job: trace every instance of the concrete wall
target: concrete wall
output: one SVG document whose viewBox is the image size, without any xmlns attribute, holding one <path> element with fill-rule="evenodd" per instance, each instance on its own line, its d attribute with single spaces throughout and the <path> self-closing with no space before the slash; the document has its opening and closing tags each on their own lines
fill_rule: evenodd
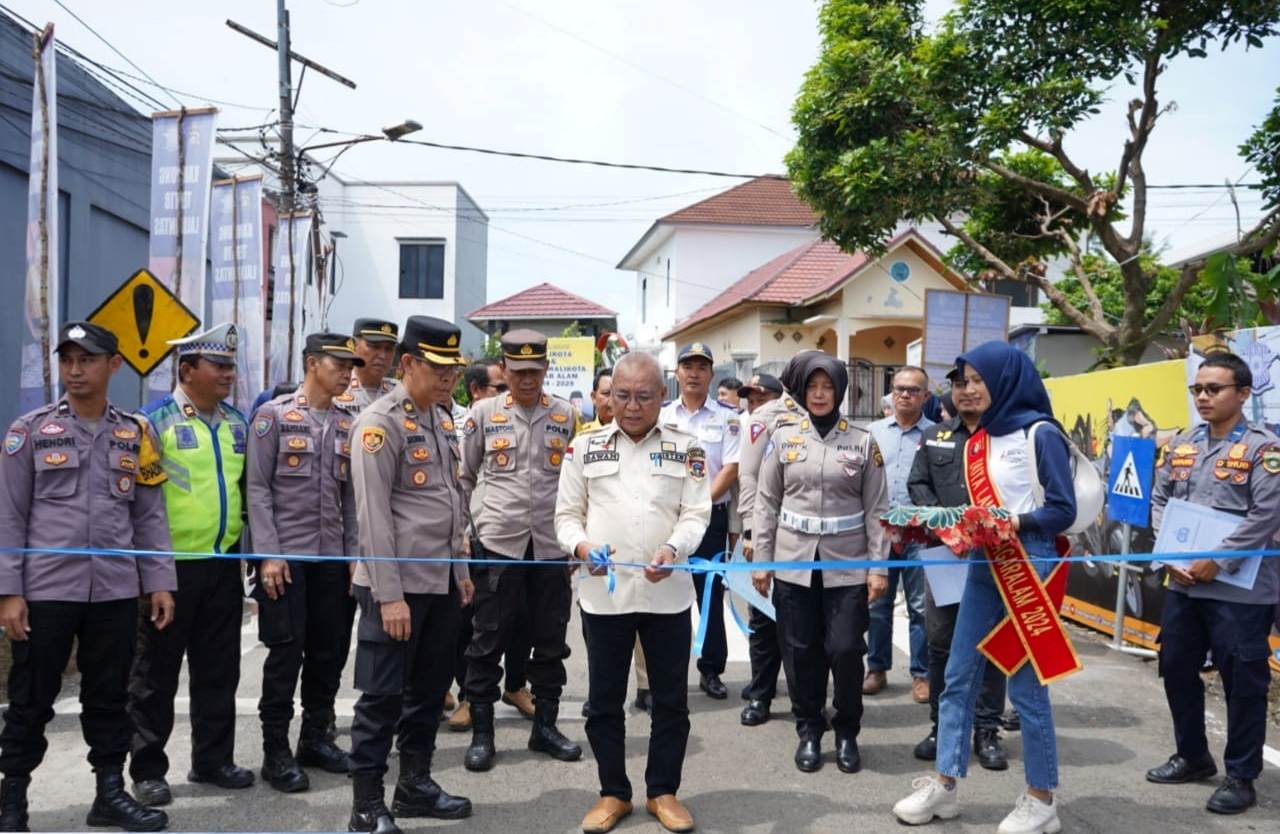
<svg viewBox="0 0 1280 834">
<path fill-rule="evenodd" d="M 150 121 L 61 55 L 57 58 L 58 112 L 59 250 L 60 321 L 86 317 L 131 273 L 147 264 L 151 132 Z M 5 276 L 6 303 L 0 306 L 0 389 L 11 395 L 0 399 L 0 423 L 7 425 L 16 415 L 20 332 L 22 328 L 32 88 L 31 34 L 5 16 L 0 14 L 0 69 L 4 74 L 0 89 L 0 275 Z M 113 379 L 109 395 L 118 406 L 131 409 L 139 405 L 138 377 L 125 366 Z"/>
</svg>

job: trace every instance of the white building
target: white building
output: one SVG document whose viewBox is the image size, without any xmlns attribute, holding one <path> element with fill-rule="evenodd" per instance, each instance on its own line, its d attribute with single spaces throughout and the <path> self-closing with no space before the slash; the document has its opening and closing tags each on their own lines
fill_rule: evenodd
<svg viewBox="0 0 1280 834">
<path fill-rule="evenodd" d="M 431 315 L 457 323 L 461 329 L 463 353 L 478 355 L 485 334 L 464 318 L 486 302 L 488 217 L 458 182 L 367 181 L 329 171 L 318 183 L 317 193 L 300 198 L 318 206 L 321 220 L 320 245 L 333 247 L 324 278 L 329 294 L 324 322 L 306 326 L 307 332 L 323 327 L 349 333 L 355 318 L 369 316 L 403 322 L 411 315 Z M 229 153 L 215 162 L 230 173 L 264 173 L 268 190 L 278 192 L 278 181 L 272 172 L 246 160 L 245 155 Z M 256 137 L 236 143 L 248 153 L 262 153 Z M 313 162 L 311 172 L 323 170 Z"/>
<path fill-rule="evenodd" d="M 656 220 L 616 267 L 636 272 L 636 348 L 657 352 L 666 368 L 674 367 L 675 346 L 661 342 L 663 334 L 755 268 L 782 253 L 818 237 L 817 220 L 811 209 L 794 195 L 788 180 L 778 177 L 763 177 L 754 179 Z"/>
</svg>

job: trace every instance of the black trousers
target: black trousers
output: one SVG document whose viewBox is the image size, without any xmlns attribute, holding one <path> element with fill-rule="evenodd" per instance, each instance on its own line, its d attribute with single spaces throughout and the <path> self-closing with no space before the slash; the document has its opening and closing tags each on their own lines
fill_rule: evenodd
<svg viewBox="0 0 1280 834">
<path fill-rule="evenodd" d="M 1209 755 L 1204 720 L 1204 687 L 1200 673 L 1205 656 L 1210 649 L 1222 682 L 1227 705 L 1227 743 L 1223 758 L 1227 776 L 1249 780 L 1256 779 L 1261 772 L 1267 720 L 1267 698 L 1270 679 L 1268 638 L 1273 618 L 1273 606 L 1226 602 L 1189 597 L 1186 593 L 1170 591 L 1165 594 L 1160 636 L 1159 666 L 1172 717 L 1177 754 L 1193 762 Z"/>
<path fill-rule="evenodd" d="M 465 692 L 468 702 L 491 705 L 499 699 L 503 651 L 508 649 L 518 626 L 518 615 L 522 609 L 528 612 L 527 638 L 532 647 L 532 657 L 527 664 L 527 676 L 535 699 L 546 702 L 558 702 L 567 679 L 564 663 L 570 652 L 566 639 L 572 595 L 569 573 L 561 566 L 539 566 L 511 560 L 511 565 L 476 565 L 471 568 L 471 577 L 476 587 L 471 642 L 465 653 L 467 667 Z M 483 549 L 478 558 L 494 559 L 503 557 Z M 524 556 L 524 562 L 533 563 L 532 543 Z"/>
<path fill-rule="evenodd" d="M 744 691 L 744 697 L 748 700 L 770 701 L 776 696 L 777 680 L 782 667 L 782 656 L 777 625 L 774 620 L 754 608 L 750 608 L 749 617 L 749 625 L 751 632 L 748 639 L 751 679 Z"/>
<path fill-rule="evenodd" d="M 528 683 L 526 671 L 530 653 L 532 649 L 528 635 L 529 627 L 527 608 L 522 608 L 518 613 L 508 639 L 508 644 L 503 657 L 503 688 L 507 693 L 523 689 Z M 464 699 L 467 665 L 465 654 L 473 636 L 472 621 L 475 606 L 469 605 L 461 611 L 455 660 L 455 675 L 458 688 Z"/>
<path fill-rule="evenodd" d="M 710 611 L 703 611 L 703 598 L 705 585 L 708 580 L 708 574 L 700 572 L 693 575 L 696 592 L 697 603 L 701 616 L 709 618 L 707 630 L 702 652 L 696 663 L 699 673 L 721 675 L 725 671 L 728 651 L 724 617 L 724 585 L 718 576 L 711 575 L 713 586 L 710 601 Z M 703 538 L 693 556 L 709 558 L 726 551 L 728 531 L 728 503 L 713 505 L 710 522 Z"/>
<path fill-rule="evenodd" d="M 690 614 L 687 610 L 674 614 L 652 614 L 644 613 L 596 615 L 581 611 L 582 627 L 588 655 L 588 714 L 585 730 L 597 764 L 601 796 L 611 796 L 630 802 L 633 790 L 626 773 L 626 731 L 624 710 L 632 649 L 638 636 L 647 662 L 652 700 L 651 723 L 645 779 L 647 798 L 678 793 L 690 727 L 688 705 L 688 652 L 692 637 Z"/>
<path fill-rule="evenodd" d="M 259 711 L 263 727 L 268 730 L 287 730 L 293 716 L 294 695 L 301 676 L 301 698 L 304 722 L 327 727 L 332 720 L 335 699 L 350 647 L 355 602 L 349 592 L 349 568 L 347 563 L 334 561 L 311 562 L 289 560 L 292 583 L 286 585 L 284 594 L 275 600 L 267 598 L 259 585 L 253 594 L 259 605 L 259 638 L 269 650 L 264 666 Z"/>
<path fill-rule="evenodd" d="M 838 737 L 857 737 L 863 712 L 862 684 L 866 651 L 865 634 L 869 620 L 866 584 L 824 588 L 821 571 L 813 571 L 810 587 L 776 580 L 773 598 L 776 607 L 783 662 L 798 733 L 801 738 L 820 738 L 826 727 L 825 714 L 828 674 L 834 681 L 832 703 L 836 713 L 831 723 Z"/>
<path fill-rule="evenodd" d="M 240 560 L 227 558 L 176 560 L 178 587 L 174 622 L 160 632 L 150 620 L 150 606 L 140 604 L 137 651 L 129 681 L 128 713 L 133 725 L 129 773 L 135 781 L 164 778 L 171 764 L 164 750 L 174 727 L 174 704 L 184 655 L 188 657 L 193 770 L 207 772 L 233 762 L 236 714 L 235 697 L 240 675 L 240 630 L 243 608 L 243 590 Z"/>
<path fill-rule="evenodd" d="M 368 589 L 357 585 L 354 590 L 360 608 L 355 665 L 355 687 L 362 693 L 356 704 L 351 732 L 352 747 L 349 759 L 351 773 L 385 773 L 393 740 L 401 752 L 429 757 L 433 753 L 440 719 L 440 706 L 452 680 L 454 651 L 461 602 L 452 581 L 448 594 L 405 594 L 410 610 L 410 640 L 393 641 L 382 628 L 381 608 Z"/>
<path fill-rule="evenodd" d="M 81 729 L 89 748 L 88 761 L 95 771 L 122 769 L 129 748 L 130 724 L 126 707 L 130 669 L 135 649 L 138 609 L 136 597 L 108 602 L 27 602 L 30 632 L 26 641 L 9 641 L 14 656 L 8 680 L 9 705 L 4 713 L 4 726 L 0 734 L 0 773 L 10 777 L 28 777 L 41 762 L 48 746 L 44 728 L 54 716 L 53 706 L 61 689 L 62 679 L 75 641 L 79 640 L 76 657 L 80 675 Z"/>
<path fill-rule="evenodd" d="M 945 687 L 945 672 L 960 604 L 939 607 L 935 605 L 931 592 L 926 587 L 926 626 L 928 651 L 930 715 L 931 725 L 937 732 L 939 700 Z M 993 664 L 987 662 L 982 688 L 975 706 L 974 719 L 974 730 L 1000 729 L 1000 720 L 1004 710 L 1008 678 Z"/>
</svg>

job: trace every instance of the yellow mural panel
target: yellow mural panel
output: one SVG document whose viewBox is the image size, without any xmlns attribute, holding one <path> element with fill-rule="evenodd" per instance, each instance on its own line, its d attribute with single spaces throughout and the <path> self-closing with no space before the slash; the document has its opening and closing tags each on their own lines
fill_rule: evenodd
<svg viewBox="0 0 1280 834">
<path fill-rule="evenodd" d="M 1107 440 L 1112 432 L 1156 438 L 1159 450 L 1175 435 L 1189 426 L 1190 414 L 1183 359 L 1161 362 L 1049 379 L 1045 380 L 1055 415 L 1077 444 L 1093 459 L 1105 456 Z"/>
</svg>

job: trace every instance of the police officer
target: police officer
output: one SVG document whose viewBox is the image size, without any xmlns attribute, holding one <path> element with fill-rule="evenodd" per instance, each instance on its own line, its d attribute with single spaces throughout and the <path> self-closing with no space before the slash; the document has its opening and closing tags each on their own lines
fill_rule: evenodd
<svg viewBox="0 0 1280 834">
<path fill-rule="evenodd" d="M 399 335 L 398 325 L 392 322 L 374 318 L 357 318 L 354 323 L 355 354 L 365 363 L 355 368 L 348 390 L 335 397 L 333 402 L 354 416 L 379 397 L 389 392 L 395 386 L 395 380 L 389 376 L 391 370 Z"/>
<path fill-rule="evenodd" d="M 1190 389 L 1203 424 L 1174 438 L 1158 472 L 1153 494 L 1153 527 L 1160 528 L 1169 499 L 1176 498 L 1240 517 L 1240 526 L 1218 545 L 1222 558 L 1197 559 L 1185 566 L 1164 565 L 1169 576 L 1160 632 L 1160 669 L 1172 717 L 1176 751 L 1166 763 L 1147 771 L 1147 780 L 1165 785 L 1205 780 L 1218 772 L 1205 735 L 1204 685 L 1200 673 L 1206 653 L 1210 653 L 1221 678 L 1227 704 L 1227 743 L 1224 755 L 1226 777 L 1207 801 L 1207 810 L 1222 814 L 1242 813 L 1257 804 L 1253 782 L 1262 770 L 1270 678 L 1268 637 L 1280 584 L 1280 559 L 1262 558 L 1251 589 L 1214 580 L 1238 572 L 1245 561 L 1229 552 L 1270 547 L 1280 525 L 1280 442 L 1271 432 L 1246 420 L 1242 410 L 1253 392 L 1250 366 L 1234 354 L 1218 353 L 1205 358 Z"/>
<path fill-rule="evenodd" d="M 236 378 L 237 329 L 227 322 L 204 332 L 168 343 L 176 347 L 179 381 L 173 392 L 142 409 L 159 439 L 161 465 L 168 474 L 163 487 L 173 551 L 180 553 L 215 554 L 211 557 L 177 556 L 177 604 L 174 624 L 161 631 L 145 616 L 141 617 L 137 655 L 130 678 L 129 714 L 134 726 L 129 767 L 138 801 L 153 807 L 171 802 L 165 749 L 174 725 L 174 702 L 184 655 L 189 658 L 192 758 L 188 781 L 210 783 L 226 789 L 246 788 L 254 782 L 253 771 L 234 765 L 236 694 L 240 672 L 240 631 L 243 609 L 243 591 L 239 558 L 220 558 L 220 554 L 238 553 L 243 522 L 242 479 L 248 427 L 243 415 L 223 400 L 231 394 Z"/>
<path fill-rule="evenodd" d="M 249 520 L 256 552 L 263 554 L 354 556 L 356 551 L 355 507 L 350 476 L 350 433 L 352 418 L 333 401 L 348 389 L 352 368 L 363 366 L 350 336 L 333 333 L 308 334 L 303 352 L 305 378 L 297 390 L 266 403 L 254 415 L 247 465 Z M 266 558 L 258 565 L 254 593 L 259 605 L 259 637 L 267 648 L 259 710 L 263 731 L 264 762 L 261 775 L 278 791 L 293 792 L 308 789 L 310 780 L 299 765 L 319 767 L 330 773 L 347 772 L 346 756 L 330 736 L 336 694 L 349 649 L 354 603 L 349 593 L 350 566 L 346 561 Z M 300 672 L 303 713 L 297 760 L 291 753 L 288 734 Z"/>
<path fill-rule="evenodd" d="M 684 347 L 678 352 L 676 376 L 680 389 L 679 398 L 663 406 L 659 421 L 696 436 L 705 452 L 712 505 L 712 515 L 703 541 L 693 555 L 710 558 L 726 550 L 732 489 L 738 474 L 740 425 L 737 411 L 720 404 L 707 396 L 712 379 L 714 360 L 711 350 L 705 343 L 695 342 Z M 698 573 L 694 577 L 700 614 L 709 620 L 702 654 L 696 663 L 700 674 L 700 688 L 711 698 L 721 700 L 727 698 L 727 690 L 720 678 L 727 662 L 727 642 L 724 622 L 723 585 L 717 576 Z M 713 582 L 709 610 L 702 610 L 705 581 Z"/>
<path fill-rule="evenodd" d="M 703 539 L 710 512 L 706 458 L 694 436 L 658 422 L 663 385 L 662 369 L 651 355 L 635 353 L 625 355 L 614 368 L 613 387 L 614 420 L 609 426 L 575 439 L 562 469 L 554 520 L 560 547 L 586 562 L 590 551 L 608 546 L 617 562 L 647 565 L 644 569 L 618 567 L 612 594 L 603 571 L 579 572 L 579 599 L 588 660 L 589 691 L 586 730 L 597 765 L 601 797 L 584 818 L 581 829 L 588 834 L 607 832 L 632 811 L 632 789 L 626 773 L 625 702 L 629 654 L 638 637 L 649 661 L 653 714 L 645 775 L 648 812 L 670 831 L 692 831 L 694 819 L 677 798 L 689 732 L 687 678 L 694 585 L 687 572 L 668 567 L 689 557 Z"/>
<path fill-rule="evenodd" d="M 397 815 L 455 819 L 471 815 L 471 801 L 447 794 L 430 776 L 442 701 L 452 679 L 459 610 L 471 600 L 473 588 L 465 561 L 448 564 L 408 561 L 413 558 L 439 558 L 463 553 L 467 507 L 457 475 L 459 455 L 453 421 L 445 407 L 463 364 L 459 329 L 449 322 L 429 316 L 413 316 L 406 322 L 402 344 L 403 382 L 363 411 L 353 430 L 353 469 L 361 552 L 353 581 L 360 612 L 354 686 L 362 693 L 355 707 L 350 761 L 354 798 L 349 830 L 392 834 L 399 831 L 386 807 L 382 781 L 394 736 L 398 736 L 401 765 L 392 811 Z"/>
<path fill-rule="evenodd" d="M 542 391 L 548 365 L 546 336 L 532 330 L 516 329 L 502 335 L 502 365 L 509 393 L 476 403 L 466 421 L 462 446 L 462 488 L 468 500 L 483 477 L 483 497 L 474 520 L 480 550 L 474 558 L 523 561 L 564 559 L 554 535 L 554 514 L 561 464 L 574 435 L 575 409 L 569 402 Z M 580 759 L 582 748 L 567 739 L 556 727 L 561 692 L 567 679 L 563 661 L 570 653 L 565 639 L 572 597 L 569 576 L 565 570 L 512 566 L 474 565 L 471 576 L 476 585 L 471 643 L 467 651 L 466 697 L 471 707 L 473 738 L 464 763 L 472 771 L 489 771 L 495 758 L 493 705 L 499 699 L 500 659 L 511 638 L 521 606 L 526 606 L 533 655 L 526 667 L 536 710 L 528 748 L 565 762 Z"/>
<path fill-rule="evenodd" d="M 744 543 L 744 555 L 749 561 L 752 557 L 752 525 L 760 466 L 768 450 L 770 438 L 778 426 L 798 424 L 804 412 L 791 396 L 785 393 L 783 382 L 770 374 L 756 374 L 738 392 L 741 399 L 747 402 L 749 411 L 740 453 L 738 510 L 742 520 Z M 768 721 L 782 660 L 775 621 L 752 606 L 749 615 L 749 654 L 752 676 L 742 695 L 748 702 L 741 712 L 740 721 L 744 726 L 757 726 Z M 794 358 L 788 367 L 796 365 Z"/>
<path fill-rule="evenodd" d="M 81 677 L 81 725 L 98 787 L 85 824 L 154 832 L 167 826 L 166 813 L 143 806 L 124 790 L 123 768 L 129 744 L 130 725 L 126 708 L 127 684 L 136 642 L 139 595 L 148 599 L 150 621 L 161 631 L 172 623 L 177 582 L 171 556 L 134 557 L 40 553 L 40 548 L 120 548 L 171 551 L 155 438 L 145 419 L 122 413 L 106 399 L 109 380 L 122 364 L 115 334 L 89 322 L 69 322 L 61 330 L 57 344 L 59 378 L 66 392 L 58 401 L 20 416 L 8 429 L 0 462 L 0 624 L 11 642 L 13 659 L 8 682 L 9 701 L 0 735 L 0 830 L 28 831 L 27 787 L 48 746 L 45 733 L 74 643 Z"/>
<path fill-rule="evenodd" d="M 794 759 L 797 769 L 810 773 L 822 767 L 820 740 L 828 724 L 824 713 L 829 672 L 834 683 L 832 727 L 837 738 L 836 761 L 841 772 L 855 773 L 862 767 L 857 742 L 863 710 L 861 681 L 869 603 L 886 592 L 888 571 L 879 568 L 826 571 L 805 570 L 803 564 L 816 560 L 861 559 L 883 560 L 887 555 L 887 542 L 879 519 L 889 507 L 883 459 L 870 433 L 853 425 L 839 413 L 848 386 L 847 367 L 835 358 L 817 351 L 803 355 L 796 371 L 796 390 L 808 414 L 799 424 L 778 427 L 771 439 L 774 448 L 762 464 L 753 513 L 754 558 L 764 561 L 795 561 L 799 569 L 777 572 L 774 594 L 783 659 L 799 740 Z M 752 581 L 759 593 L 767 594 L 774 577 L 766 571 L 753 571 Z"/>
</svg>

